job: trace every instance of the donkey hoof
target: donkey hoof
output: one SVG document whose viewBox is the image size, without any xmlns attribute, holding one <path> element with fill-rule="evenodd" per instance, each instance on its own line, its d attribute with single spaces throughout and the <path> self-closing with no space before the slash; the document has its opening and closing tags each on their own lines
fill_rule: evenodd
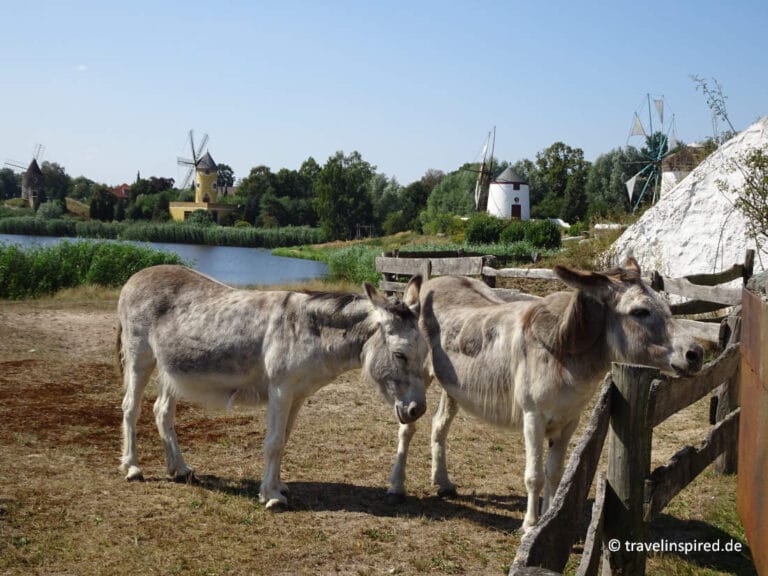
<svg viewBox="0 0 768 576">
<path fill-rule="evenodd" d="M 144 478 L 142 470 L 136 466 L 129 466 L 127 472 L 126 477 L 125 477 L 127 481 L 132 482 L 143 482 Z"/>
<path fill-rule="evenodd" d="M 387 504 L 391 506 L 397 506 L 405 503 L 406 499 L 406 493 L 394 493 L 388 492 L 386 496 Z"/>
<path fill-rule="evenodd" d="M 439 498 L 454 498 L 459 497 L 455 486 L 449 486 L 451 487 L 439 488 L 437 494 Z"/>
</svg>

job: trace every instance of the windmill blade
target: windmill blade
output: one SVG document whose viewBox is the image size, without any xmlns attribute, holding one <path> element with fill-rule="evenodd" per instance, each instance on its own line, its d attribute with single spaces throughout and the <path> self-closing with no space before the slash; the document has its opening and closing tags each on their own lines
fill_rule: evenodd
<svg viewBox="0 0 768 576">
<path fill-rule="evenodd" d="M 194 161 L 190 159 L 181 157 L 177 157 L 177 163 L 178 165 L 187 166 L 194 166 L 196 165 Z"/>
<path fill-rule="evenodd" d="M 195 164 L 197 163 L 197 159 L 195 151 L 194 138 L 194 132 L 191 128 L 188 135 L 189 138 L 192 157 Z"/>
<path fill-rule="evenodd" d="M 196 152 L 196 157 L 195 155 L 196 160 L 199 160 L 202 152 L 204 150 L 209 138 L 208 133 L 204 134 Z"/>
<path fill-rule="evenodd" d="M 38 143 L 35 147 L 33 154 L 33 158 L 39 162 L 42 158 L 45 148 L 42 144 Z"/>
<path fill-rule="evenodd" d="M 193 168 L 189 168 L 182 182 L 182 184 L 179 189 L 184 190 L 189 187 L 192 175 L 194 171 L 194 169 Z"/>
<path fill-rule="evenodd" d="M 4 162 L 4 166 L 11 168 L 15 168 L 20 170 L 25 171 L 27 167 L 21 163 L 13 160 L 7 160 Z"/>
</svg>

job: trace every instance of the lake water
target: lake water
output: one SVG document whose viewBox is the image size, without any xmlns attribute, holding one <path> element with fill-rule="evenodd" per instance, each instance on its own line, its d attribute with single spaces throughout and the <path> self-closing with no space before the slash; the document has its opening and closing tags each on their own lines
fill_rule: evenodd
<svg viewBox="0 0 768 576">
<path fill-rule="evenodd" d="M 298 282 L 327 277 L 327 264 L 313 261 L 275 256 L 267 249 L 164 243 L 137 243 L 168 252 L 174 252 L 190 264 L 195 269 L 220 281 L 234 286 L 273 285 Z M 51 245 L 64 241 L 74 242 L 87 239 L 0 234 L 0 243 L 16 244 L 23 247 Z"/>
</svg>

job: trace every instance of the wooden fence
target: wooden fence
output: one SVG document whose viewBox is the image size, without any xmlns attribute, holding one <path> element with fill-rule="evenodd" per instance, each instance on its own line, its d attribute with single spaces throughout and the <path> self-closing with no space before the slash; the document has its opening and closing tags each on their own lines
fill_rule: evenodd
<svg viewBox="0 0 768 576">
<path fill-rule="evenodd" d="M 739 468 L 737 484 L 738 511 L 751 549 L 753 561 L 759 574 L 768 575 L 768 497 L 768 441 L 768 343 L 768 273 L 763 273 L 750 284 L 750 289 L 744 291 L 742 341 L 742 356 L 740 386 L 741 407 L 739 441 Z"/>
<path fill-rule="evenodd" d="M 745 282 L 752 274 L 754 253 L 748 250 L 744 262 L 717 274 L 700 274 L 679 278 L 667 277 L 654 272 L 648 279 L 654 289 L 686 298 L 684 302 L 670 306 L 675 315 L 711 313 L 727 307 L 733 311 L 726 319 L 712 321 L 678 319 L 698 338 L 719 344 L 723 352 L 696 375 L 689 377 L 666 377 L 653 368 L 614 364 L 603 385 L 587 426 L 572 454 L 560 485 L 549 509 L 536 526 L 524 536 L 510 571 L 511 575 L 561 573 L 568 560 L 573 544 L 579 536 L 578 528 L 606 439 L 608 440 L 607 471 L 598 477 L 590 525 L 587 531 L 578 576 L 595 575 L 602 564 L 604 574 L 644 574 L 646 556 L 641 550 L 613 549 L 609 542 L 644 542 L 650 522 L 661 513 L 670 500 L 717 458 L 719 471 L 735 472 L 740 412 L 737 389 L 740 364 L 740 315 L 743 289 L 720 285 L 740 278 Z M 493 287 L 497 278 L 558 279 L 549 269 L 495 269 L 491 257 L 465 258 L 406 258 L 388 257 L 376 258 L 377 269 L 385 275 L 382 289 L 401 292 L 405 284 L 396 281 L 396 277 L 420 273 L 425 277 L 452 274 L 480 276 Z M 697 447 L 687 446 L 678 451 L 666 464 L 650 471 L 653 428 L 672 415 L 704 397 L 718 388 L 710 404 L 710 419 L 713 426 Z"/>
</svg>

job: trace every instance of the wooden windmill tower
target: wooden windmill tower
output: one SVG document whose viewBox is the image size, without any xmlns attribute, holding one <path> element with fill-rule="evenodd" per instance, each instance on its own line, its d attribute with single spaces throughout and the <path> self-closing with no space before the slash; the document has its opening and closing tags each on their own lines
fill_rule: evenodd
<svg viewBox="0 0 768 576">
<path fill-rule="evenodd" d="M 44 148 L 41 144 L 37 144 L 33 152 L 33 156 L 28 166 L 15 161 L 7 160 L 4 165 L 22 173 L 22 197 L 33 210 L 37 210 L 42 198 L 43 175 L 38 162 L 42 155 Z"/>
<path fill-rule="evenodd" d="M 217 182 L 218 168 L 209 152 L 202 153 L 208 141 L 208 135 L 205 133 L 199 144 L 195 146 L 193 130 L 189 130 L 189 137 L 191 158 L 177 158 L 178 164 L 189 168 L 180 188 L 185 189 L 189 186 L 194 175 L 195 203 L 215 203 L 218 192 Z"/>
</svg>

